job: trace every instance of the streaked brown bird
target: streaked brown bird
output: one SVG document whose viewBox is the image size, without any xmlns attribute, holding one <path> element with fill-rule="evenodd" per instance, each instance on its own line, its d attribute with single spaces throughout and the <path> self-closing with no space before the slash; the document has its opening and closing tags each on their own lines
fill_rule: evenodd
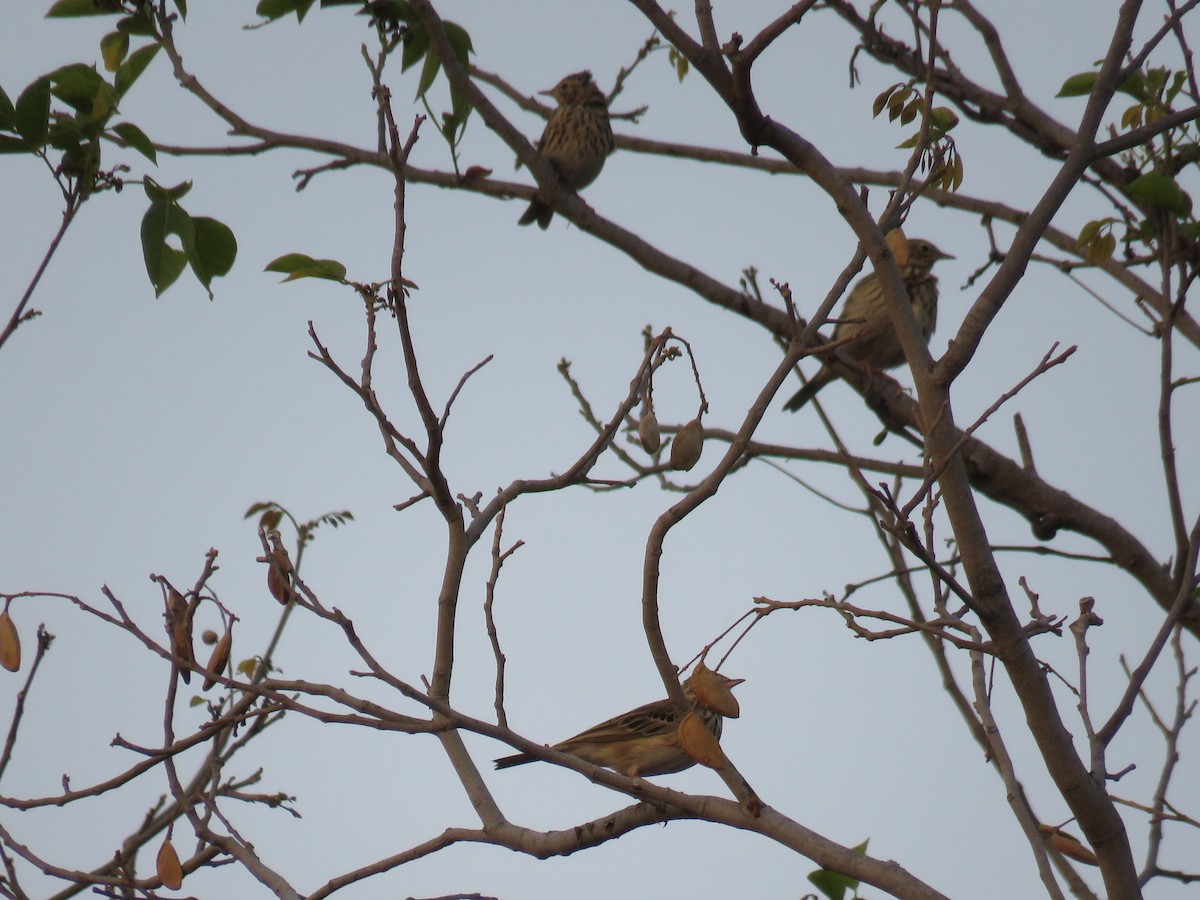
<svg viewBox="0 0 1200 900">
<path fill-rule="evenodd" d="M 594 83 L 591 72 L 586 70 L 565 76 L 554 88 L 540 93 L 554 98 L 558 104 L 548 121 L 536 148 L 551 163 L 565 187 L 577 191 L 592 183 L 600 173 L 608 156 L 615 147 L 605 95 Z M 519 225 L 527 225 L 535 221 L 544 231 L 553 218 L 553 208 L 535 197 L 519 220 Z"/>
<path fill-rule="evenodd" d="M 845 302 L 841 320 L 834 329 L 833 340 L 846 339 L 857 333 L 859 337 L 842 346 L 839 351 L 857 362 L 865 369 L 884 370 L 895 368 L 906 360 L 887 308 L 884 294 L 876 273 L 872 272 L 861 278 L 852 288 Z M 955 258 L 924 239 L 907 240 L 908 260 L 899 267 L 923 338 L 927 343 L 936 327 L 938 292 L 938 280 L 930 271 L 938 260 Z M 833 368 L 827 361 L 810 380 L 783 405 L 785 410 L 796 411 L 806 404 L 820 390 L 838 377 Z"/>
<path fill-rule="evenodd" d="M 678 738 L 678 730 L 681 719 L 671 701 L 665 699 L 642 706 L 590 728 L 573 737 L 552 745 L 553 749 L 569 753 L 595 765 L 607 767 L 633 777 L 677 773 L 694 765 L 696 760 L 681 747 Z M 730 689 L 744 681 L 701 668 L 683 684 L 683 690 L 693 710 L 716 739 L 720 738 L 724 716 L 737 718 L 741 711 Z M 537 758 L 524 752 L 494 760 L 496 770 L 532 762 Z M 697 677 L 704 678 L 704 684 L 697 684 Z"/>
</svg>

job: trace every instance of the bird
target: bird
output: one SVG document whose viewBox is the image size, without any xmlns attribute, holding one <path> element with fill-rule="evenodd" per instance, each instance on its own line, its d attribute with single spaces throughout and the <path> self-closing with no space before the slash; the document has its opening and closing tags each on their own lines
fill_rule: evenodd
<svg viewBox="0 0 1200 900">
<path fill-rule="evenodd" d="M 558 104 L 548 120 L 542 135 L 537 144 L 537 149 L 552 165 L 564 186 L 572 190 L 579 190 L 592 183 L 598 176 L 615 146 L 605 94 L 594 84 L 592 72 L 585 70 L 564 76 L 554 88 L 539 93 L 554 98 Z M 536 196 L 518 221 L 521 226 L 535 222 L 545 231 L 553 217 L 553 208 Z"/>
<path fill-rule="evenodd" d="M 897 367 L 905 361 L 905 356 L 889 314 L 883 290 L 876 273 L 872 272 L 859 279 L 852 288 L 844 305 L 843 316 L 834 329 L 834 341 L 859 335 L 841 347 L 840 351 L 867 369 L 885 370 Z M 938 260 L 955 258 L 942 251 L 929 241 L 915 238 L 907 241 L 908 259 L 899 267 L 923 338 L 927 343 L 936 326 L 938 291 L 938 280 L 930 271 Z M 794 412 L 802 407 L 825 386 L 837 377 L 832 365 L 827 360 L 814 376 L 783 405 L 785 410 Z"/>
<path fill-rule="evenodd" d="M 594 765 L 603 766 L 633 777 L 662 775 L 680 772 L 694 765 L 696 760 L 680 746 L 677 735 L 681 718 L 671 700 L 665 699 L 644 705 L 585 730 L 579 734 L 553 745 L 552 749 L 568 753 Z M 720 738 L 724 716 L 738 718 L 740 709 L 730 690 L 745 679 L 733 679 L 701 667 L 682 686 L 691 708 L 716 739 Z M 538 758 L 526 752 L 495 759 L 495 769 L 503 769 L 534 761 Z"/>
</svg>

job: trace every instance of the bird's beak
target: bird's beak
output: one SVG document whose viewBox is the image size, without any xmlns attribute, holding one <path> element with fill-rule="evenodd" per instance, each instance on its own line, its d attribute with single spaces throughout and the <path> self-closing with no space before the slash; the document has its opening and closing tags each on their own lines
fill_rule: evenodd
<svg viewBox="0 0 1200 900">
<path fill-rule="evenodd" d="M 543 90 L 538 92 L 539 95 L 554 97 L 554 89 L 549 89 L 547 90 Z"/>
<path fill-rule="evenodd" d="M 957 259 L 954 255 L 943 252 L 939 250 L 937 259 Z"/>
</svg>

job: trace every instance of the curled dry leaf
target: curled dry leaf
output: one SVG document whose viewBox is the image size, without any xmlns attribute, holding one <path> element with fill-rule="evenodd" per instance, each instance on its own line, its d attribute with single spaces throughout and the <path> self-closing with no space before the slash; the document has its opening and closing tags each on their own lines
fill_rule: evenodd
<svg viewBox="0 0 1200 900">
<path fill-rule="evenodd" d="M 280 604 L 285 605 L 293 598 L 294 594 L 290 579 L 291 566 L 286 554 L 280 551 L 272 551 L 267 576 L 267 584 L 272 595 Z"/>
<path fill-rule="evenodd" d="M 697 703 L 715 711 L 724 716 L 737 719 L 740 715 L 740 706 L 737 699 L 732 693 L 732 688 L 742 683 L 745 679 L 733 679 L 709 669 L 702 661 L 687 681 L 688 686 Z"/>
<path fill-rule="evenodd" d="M 677 732 L 678 741 L 682 749 L 697 762 L 710 768 L 719 769 L 724 765 L 724 756 L 717 739 L 696 714 L 690 711 L 680 722 Z"/>
<path fill-rule="evenodd" d="M 638 427 L 639 440 L 644 450 L 651 455 L 657 453 L 661 447 L 661 433 L 656 416 L 652 411 L 647 411 L 640 419 Z"/>
<path fill-rule="evenodd" d="M 676 435 L 671 445 L 670 462 L 671 468 L 677 471 L 690 471 L 699 460 L 702 452 L 704 437 L 703 429 L 700 419 L 696 418 L 682 427 Z"/>
<path fill-rule="evenodd" d="M 1039 824 L 1039 830 L 1048 837 L 1049 843 L 1063 855 L 1082 863 L 1098 867 L 1098 861 L 1094 853 L 1075 837 L 1054 827 L 1045 825 Z"/>
<path fill-rule="evenodd" d="M 479 181 L 486 178 L 492 174 L 492 170 L 478 165 L 472 165 L 466 169 L 462 176 L 461 183 L 468 184 Z"/>
<path fill-rule="evenodd" d="M 177 853 L 168 837 L 160 847 L 156 859 L 156 873 L 165 888 L 177 891 L 182 886 L 183 878 L 183 870 Z"/>
<path fill-rule="evenodd" d="M 167 599 L 168 627 L 173 653 L 180 661 L 179 673 L 184 683 L 190 683 L 191 671 L 184 664 L 194 663 L 194 655 L 192 637 L 192 614 L 184 597 L 175 588 L 169 587 Z"/>
<path fill-rule="evenodd" d="M 885 242 L 892 253 L 897 265 L 902 267 L 908 264 L 909 258 L 909 249 L 908 240 L 901 228 L 890 230 L 885 236 Z"/>
<path fill-rule="evenodd" d="M 9 613 L 7 607 L 0 615 L 0 665 L 12 673 L 20 669 L 21 653 L 19 635 Z"/>
<path fill-rule="evenodd" d="M 216 683 L 216 679 L 223 674 L 229 662 L 231 651 L 231 628 L 227 628 L 225 632 L 215 647 L 206 666 L 207 674 L 202 689 L 207 691 Z"/>
</svg>

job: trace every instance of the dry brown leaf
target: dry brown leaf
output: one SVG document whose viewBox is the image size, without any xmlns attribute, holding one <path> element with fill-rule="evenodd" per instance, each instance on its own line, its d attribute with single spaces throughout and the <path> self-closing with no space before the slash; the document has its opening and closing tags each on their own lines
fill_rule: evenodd
<svg viewBox="0 0 1200 900">
<path fill-rule="evenodd" d="M 185 683 L 190 683 L 191 671 L 182 664 L 195 662 L 192 639 L 192 614 L 184 597 L 172 587 L 168 587 L 167 607 L 168 613 L 168 628 L 171 639 L 173 654 L 180 659 L 179 675 Z"/>
<path fill-rule="evenodd" d="M 293 598 L 293 591 L 289 575 L 291 568 L 290 563 L 285 553 L 278 551 L 272 551 L 267 576 L 267 584 L 272 595 L 280 604 L 285 605 Z"/>
<path fill-rule="evenodd" d="M 461 178 L 461 183 L 466 184 L 470 184 L 484 179 L 492 174 L 492 170 L 478 165 L 472 165 L 466 169 Z"/>
<path fill-rule="evenodd" d="M 661 434 L 658 421 L 653 411 L 649 411 L 641 417 L 638 427 L 639 440 L 644 450 L 650 454 L 657 453 L 661 446 Z"/>
<path fill-rule="evenodd" d="M 209 690 L 216 682 L 217 677 L 223 674 L 229 662 L 231 651 L 231 628 L 227 628 L 212 652 L 206 668 L 207 674 L 201 690 Z"/>
<path fill-rule="evenodd" d="M 1039 830 L 1048 837 L 1050 844 L 1063 855 L 1082 863 L 1098 867 L 1098 861 L 1094 853 L 1075 837 L 1054 827 L 1045 825 L 1039 824 Z"/>
<path fill-rule="evenodd" d="M 737 699 L 732 693 L 732 688 L 742 683 L 745 679 L 732 679 L 711 670 L 701 661 L 686 683 L 698 703 L 729 718 L 738 718 L 740 714 L 740 706 Z"/>
<path fill-rule="evenodd" d="M 20 669 L 21 653 L 19 635 L 9 613 L 7 607 L 0 615 L 0 665 L 10 672 L 16 672 Z"/>
<path fill-rule="evenodd" d="M 697 762 L 710 768 L 719 769 L 724 765 L 724 755 L 717 739 L 696 714 L 689 711 L 680 722 L 677 732 L 678 741 L 682 749 Z"/>
<path fill-rule="evenodd" d="M 163 886 L 172 890 L 177 890 L 181 888 L 183 880 L 183 871 L 178 855 L 169 838 L 164 840 L 158 852 L 156 859 L 156 873 Z"/>
<path fill-rule="evenodd" d="M 897 265 L 902 267 L 908 264 L 909 256 L 909 248 L 908 241 L 901 228 L 890 230 L 885 236 L 885 242 L 892 253 Z"/>
<path fill-rule="evenodd" d="M 685 425 L 680 429 L 671 445 L 670 460 L 671 468 L 677 471 L 688 471 L 693 468 L 700 458 L 703 448 L 704 434 L 700 419 L 696 418 Z"/>
</svg>

